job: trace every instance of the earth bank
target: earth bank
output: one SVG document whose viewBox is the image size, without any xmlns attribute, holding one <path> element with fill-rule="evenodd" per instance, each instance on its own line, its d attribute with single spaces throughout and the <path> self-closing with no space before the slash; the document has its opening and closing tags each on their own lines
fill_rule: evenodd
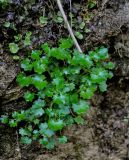
<svg viewBox="0 0 129 160">
<path fill-rule="evenodd" d="M 75 160 L 129 160 L 129 123 L 128 119 L 129 115 L 129 85 L 128 87 L 129 79 L 129 1 L 125 0 L 103 0 L 101 1 L 97 1 L 97 6 L 91 10 L 87 10 L 89 14 L 93 14 L 92 18 L 86 23 L 91 32 L 85 33 L 84 31 L 84 40 L 79 42 L 83 50 L 87 51 L 97 46 L 104 45 L 108 46 L 111 58 L 116 64 L 116 69 L 114 72 L 114 78 L 108 82 L 108 91 L 102 95 L 103 94 L 96 93 L 92 100 L 92 106 L 86 117 L 86 125 L 82 126 L 78 126 L 76 125 L 71 128 L 66 129 L 65 133 L 69 136 L 69 142 L 56 148 L 54 151 L 47 151 L 43 149 L 36 143 L 26 147 L 18 143 L 19 139 L 16 129 L 11 129 L 4 125 L 0 125 L 0 160 Z M 58 40 L 58 38 L 66 36 L 67 29 L 64 28 L 63 24 L 54 23 L 51 17 L 51 12 L 54 13 L 58 11 L 54 1 L 53 2 L 49 1 L 47 2 L 38 0 L 38 1 L 30 3 L 25 0 L 24 1 L 16 0 L 5 10 L 0 11 L 0 40 L 1 38 L 0 48 L 0 114 L 9 113 L 15 110 L 19 110 L 21 108 L 26 108 L 26 104 L 22 98 L 23 90 L 15 83 L 16 76 L 20 69 L 19 64 L 14 61 L 8 50 L 8 44 L 13 40 L 13 36 L 18 33 L 25 34 L 27 30 L 31 30 L 33 32 L 32 45 L 34 47 L 47 41 L 54 45 Z M 79 1 L 81 2 L 72 1 L 72 12 L 78 20 L 87 13 L 86 0 Z M 40 27 L 37 22 L 37 19 L 44 9 L 50 17 L 49 23 L 44 27 Z M 15 23 L 17 30 L 3 27 L 3 23 L 7 20 Z M 68 0 L 63 2 L 66 13 L 69 13 L 70 9 Z M 26 51 L 23 49 L 20 53 L 23 57 Z M 24 15 L 25 19 L 19 17 Z"/>
</svg>

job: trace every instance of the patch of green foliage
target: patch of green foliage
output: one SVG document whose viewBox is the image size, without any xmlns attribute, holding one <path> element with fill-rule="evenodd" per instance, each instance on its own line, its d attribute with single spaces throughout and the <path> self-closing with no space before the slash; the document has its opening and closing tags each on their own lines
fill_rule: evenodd
<svg viewBox="0 0 129 160">
<path fill-rule="evenodd" d="M 88 8 L 91 9 L 95 7 L 97 3 L 97 1 L 95 0 L 88 0 Z"/>
<path fill-rule="evenodd" d="M 47 25 L 48 21 L 48 18 L 44 17 L 45 16 L 40 16 L 39 19 L 40 24 L 44 26 Z"/>
<path fill-rule="evenodd" d="M 108 49 L 104 47 L 97 48 L 93 51 L 90 51 L 88 55 L 79 52 L 73 48 L 73 40 L 69 39 L 61 39 L 59 42 L 59 46 L 57 47 L 50 48 L 47 43 L 41 45 L 40 50 L 32 50 L 32 52 L 28 54 L 27 58 L 22 60 L 21 65 L 22 71 L 17 77 L 17 81 L 21 87 L 24 87 L 29 90 L 24 94 L 24 100 L 30 104 L 30 108 L 12 113 L 12 115 L 3 115 L 1 118 L 2 123 L 7 124 L 11 127 L 15 127 L 20 126 L 22 121 L 22 127 L 24 123 L 26 125 L 18 130 L 21 137 L 21 142 L 25 144 L 31 144 L 32 141 L 39 141 L 45 148 L 50 149 L 54 148 L 55 145 L 59 144 L 63 144 L 67 142 L 67 137 L 62 135 L 60 131 L 64 128 L 75 123 L 80 124 L 84 124 L 84 116 L 90 108 L 90 100 L 98 89 L 102 92 L 107 91 L 107 87 L 106 80 L 112 78 L 113 75 L 111 71 L 114 67 L 113 63 L 109 61 Z"/>
<path fill-rule="evenodd" d="M 31 45 L 31 39 L 30 41 L 32 33 L 33 32 L 28 31 L 30 32 L 27 32 L 25 36 L 24 45 L 27 46 Z"/>
<path fill-rule="evenodd" d="M 9 43 L 9 48 L 11 53 L 16 54 L 19 50 L 19 48 L 17 44 L 15 43 Z"/>
<path fill-rule="evenodd" d="M 14 36 L 14 41 L 11 43 L 9 43 L 9 49 L 12 54 L 14 54 L 18 53 L 19 50 L 27 47 L 30 46 L 32 42 L 31 41 L 31 37 L 32 33 L 32 32 L 30 31 L 26 32 L 26 33 L 24 37 L 24 40 L 21 34 L 19 34 Z M 13 56 L 14 61 L 15 60 L 19 60 L 20 59 L 18 55 L 14 55 L 16 56 Z M 27 61 L 26 59 L 25 61 Z"/>
<path fill-rule="evenodd" d="M 10 0 L 0 0 L 0 7 L 2 7 L 4 9 L 7 7 L 10 2 Z"/>
</svg>

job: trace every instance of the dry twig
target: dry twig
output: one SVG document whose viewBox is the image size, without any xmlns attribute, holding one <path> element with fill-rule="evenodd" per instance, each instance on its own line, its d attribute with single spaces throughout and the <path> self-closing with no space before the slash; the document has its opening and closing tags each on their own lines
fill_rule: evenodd
<svg viewBox="0 0 129 160">
<path fill-rule="evenodd" d="M 81 54 L 82 52 L 82 51 L 74 35 L 72 30 L 68 21 L 65 13 L 60 0 L 57 0 L 57 3 L 61 13 L 63 17 L 64 21 L 66 24 L 69 32 L 74 42 L 76 47 Z"/>
</svg>

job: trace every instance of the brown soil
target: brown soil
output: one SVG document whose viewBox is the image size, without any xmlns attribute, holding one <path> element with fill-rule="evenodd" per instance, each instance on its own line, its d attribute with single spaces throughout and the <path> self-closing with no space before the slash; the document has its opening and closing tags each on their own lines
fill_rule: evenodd
<svg viewBox="0 0 129 160">
<path fill-rule="evenodd" d="M 86 118 L 86 124 L 83 126 L 79 126 L 75 125 L 65 130 L 66 135 L 70 138 L 68 143 L 59 147 L 52 151 L 43 150 L 37 143 L 27 147 L 19 144 L 19 138 L 16 129 L 11 129 L 0 124 L 0 160 L 129 160 L 129 88 L 129 0 L 102 0 L 97 3 L 98 7 L 93 10 L 94 14 L 94 17 L 88 25 L 92 32 L 87 34 L 86 35 L 85 42 L 80 42 L 82 48 L 86 50 L 93 47 L 101 44 L 108 45 L 111 58 L 116 64 L 116 69 L 114 72 L 114 78 L 108 82 L 108 91 L 102 95 L 103 94 L 96 94 L 92 100 L 92 106 Z M 3 35 L 6 31 L 2 27 L 0 35 L 2 42 L 0 45 L 1 54 L 0 61 L 0 108 L 1 114 L 8 112 L 9 113 L 22 107 L 26 107 L 26 105 L 22 98 L 23 91 L 18 87 L 15 81 L 16 76 L 19 70 L 19 65 L 13 60 L 11 54 L 6 54 L 6 41 L 11 42 L 8 32 L 4 35 Z M 58 24 L 53 24 L 50 22 L 47 27 L 43 28 L 36 27 L 36 32 L 34 28 L 34 34 L 33 47 L 43 42 L 48 41 L 53 44 L 59 37 L 63 36 L 65 30 L 60 24 L 60 31 L 58 28 Z M 32 24 L 33 19 L 28 17 L 27 21 L 23 22 L 22 27 L 19 27 L 19 32 L 25 32 Z M 43 5 L 48 5 L 44 2 L 40 0 L 33 10 Z M 80 4 L 81 9 L 86 7 L 85 6 L 86 1 L 82 0 Z M 4 13 L 0 13 L 1 17 L 1 25 L 5 17 Z M 68 9 L 68 1 L 65 2 L 66 12 Z M 14 20 L 19 24 L 16 14 Z M 10 12 L 14 12 L 12 8 Z M 76 1 L 72 3 L 75 3 L 79 4 Z"/>
</svg>

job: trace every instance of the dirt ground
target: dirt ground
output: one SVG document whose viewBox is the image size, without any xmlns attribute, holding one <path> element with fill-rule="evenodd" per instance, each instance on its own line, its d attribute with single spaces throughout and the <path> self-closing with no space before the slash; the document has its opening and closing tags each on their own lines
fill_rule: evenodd
<svg viewBox="0 0 129 160">
<path fill-rule="evenodd" d="M 39 145 L 34 143 L 30 146 L 24 146 L 19 143 L 19 137 L 16 129 L 11 129 L 4 125 L 0 125 L 0 160 L 129 160 L 129 0 L 101 0 L 97 2 L 97 6 L 88 12 L 94 15 L 89 21 L 86 26 L 92 31 L 84 34 L 84 41 L 79 40 L 82 49 L 86 51 L 102 44 L 108 46 L 111 59 L 116 63 L 116 68 L 112 80 L 108 81 L 108 91 L 103 94 L 98 93 L 91 99 L 92 106 L 85 118 L 86 124 L 82 126 L 75 125 L 72 127 L 68 128 L 64 131 L 69 138 L 69 142 L 66 144 L 58 147 L 51 151 L 43 150 Z M 0 10 L 0 114 L 9 113 L 15 110 L 19 110 L 21 108 L 26 108 L 26 104 L 22 98 L 23 91 L 17 84 L 15 80 L 16 76 L 20 69 L 18 62 L 14 61 L 7 48 L 8 44 L 12 41 L 13 37 L 16 33 L 25 33 L 27 29 L 33 32 L 32 46 L 35 47 L 39 44 L 47 41 L 53 45 L 57 41 L 59 37 L 64 37 L 68 30 L 64 28 L 62 24 L 54 23 L 51 19 L 46 27 L 38 27 L 36 19 L 45 6 L 48 16 L 51 12 L 53 13 L 58 11 L 54 1 L 52 1 L 37 0 L 35 6 L 32 1 L 31 5 L 25 0 L 22 1 L 18 0 L 14 0 L 11 6 L 6 10 Z M 73 0 L 72 3 L 72 12 L 79 20 L 79 17 L 87 13 L 86 0 L 80 0 L 80 2 Z M 3 24 L 7 19 L 11 22 L 15 22 L 17 31 L 3 27 Z M 63 2 L 66 13 L 69 12 L 69 0 Z M 20 51 L 20 55 L 24 57 L 24 49 Z M 26 19 L 19 18 L 26 13 Z"/>
</svg>

